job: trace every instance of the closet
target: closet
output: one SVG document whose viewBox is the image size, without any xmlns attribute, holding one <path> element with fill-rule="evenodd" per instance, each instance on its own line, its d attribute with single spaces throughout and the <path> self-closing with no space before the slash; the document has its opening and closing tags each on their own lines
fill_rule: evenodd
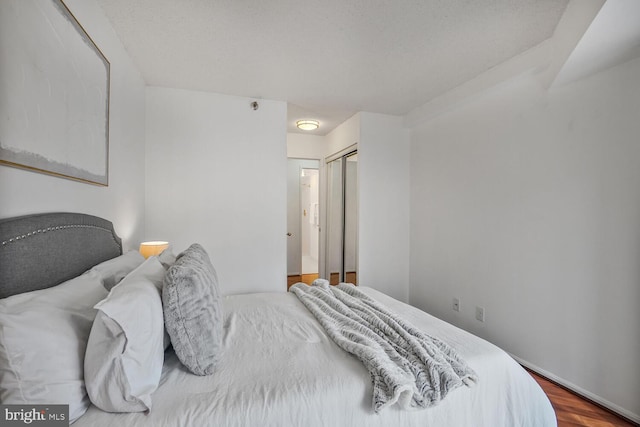
<svg viewBox="0 0 640 427">
<path fill-rule="evenodd" d="M 358 258 L 358 161 L 357 148 L 353 146 L 327 159 L 326 166 L 327 188 L 327 222 L 325 270 L 331 284 L 345 282 L 357 284 Z"/>
</svg>

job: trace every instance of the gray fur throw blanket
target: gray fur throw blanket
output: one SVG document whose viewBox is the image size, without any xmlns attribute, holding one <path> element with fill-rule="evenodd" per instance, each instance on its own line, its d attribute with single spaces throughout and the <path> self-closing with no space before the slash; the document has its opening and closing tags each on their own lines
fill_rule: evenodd
<svg viewBox="0 0 640 427">
<path fill-rule="evenodd" d="M 458 355 L 455 350 L 445 343 L 424 333 L 351 284 L 342 283 L 336 286 L 330 286 L 327 280 L 319 279 L 310 286 L 300 283 L 289 288 L 316 318 L 336 344 L 359 359 L 370 373 L 373 384 L 373 410 L 377 413 L 397 402 L 400 407 L 406 409 L 420 409 L 435 405 L 451 391 L 463 385 L 472 386 L 478 379 L 476 374 Z"/>
</svg>

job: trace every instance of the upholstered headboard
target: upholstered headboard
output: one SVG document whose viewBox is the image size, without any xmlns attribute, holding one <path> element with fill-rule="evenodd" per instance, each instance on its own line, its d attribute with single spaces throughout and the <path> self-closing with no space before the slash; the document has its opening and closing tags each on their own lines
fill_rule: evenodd
<svg viewBox="0 0 640 427">
<path fill-rule="evenodd" d="M 79 275 L 98 263 L 123 254 L 121 240 L 115 233 L 112 223 L 104 219 L 90 215 L 75 213 L 47 213 L 4 219 L 0 220 L 0 298 L 35 290 L 49 288 Z"/>
</svg>

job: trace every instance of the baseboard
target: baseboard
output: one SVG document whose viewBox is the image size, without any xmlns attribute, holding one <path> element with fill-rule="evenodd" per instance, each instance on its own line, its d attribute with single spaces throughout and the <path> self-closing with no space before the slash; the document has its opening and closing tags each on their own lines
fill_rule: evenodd
<svg viewBox="0 0 640 427">
<path fill-rule="evenodd" d="M 551 373 L 514 355 L 509 353 L 511 357 L 523 366 L 558 384 L 576 394 L 599 405 L 616 414 L 636 424 L 640 425 L 640 416 L 619 406 L 588 391 Z"/>
</svg>

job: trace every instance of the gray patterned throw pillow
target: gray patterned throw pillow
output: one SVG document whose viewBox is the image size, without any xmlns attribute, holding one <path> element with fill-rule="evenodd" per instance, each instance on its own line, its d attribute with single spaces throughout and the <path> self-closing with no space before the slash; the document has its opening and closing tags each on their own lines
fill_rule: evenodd
<svg viewBox="0 0 640 427">
<path fill-rule="evenodd" d="M 223 324 L 223 315 L 216 273 L 206 252 L 202 246 L 196 243 L 180 254 L 175 262 L 166 273 L 162 295 L 165 325 L 178 358 L 188 370 L 197 375 L 211 375 L 222 352 Z"/>
</svg>

